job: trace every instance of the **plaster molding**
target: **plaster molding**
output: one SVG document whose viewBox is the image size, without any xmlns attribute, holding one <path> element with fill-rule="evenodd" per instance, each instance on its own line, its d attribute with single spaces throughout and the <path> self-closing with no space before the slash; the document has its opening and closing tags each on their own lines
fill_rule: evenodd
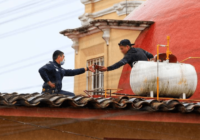
<svg viewBox="0 0 200 140">
<path fill-rule="evenodd" d="M 102 0 L 81 0 L 81 3 L 85 5 L 86 4 L 94 3 Z"/>
<path fill-rule="evenodd" d="M 73 41 L 72 47 L 75 51 L 76 54 L 78 54 L 79 46 L 79 39 L 76 37 L 73 38 L 72 36 L 71 40 Z"/>
<path fill-rule="evenodd" d="M 110 34 L 110 28 L 104 28 L 102 29 L 103 33 L 102 37 L 105 41 L 107 46 L 109 46 Z"/>
<path fill-rule="evenodd" d="M 91 21 L 98 17 L 102 17 L 101 16 L 115 12 L 116 12 L 118 16 L 125 15 L 127 11 L 127 14 L 131 13 L 134 10 L 144 2 L 145 1 L 127 1 L 127 10 L 126 9 L 126 2 L 124 1 L 117 4 L 114 4 L 113 6 L 97 12 L 93 13 L 86 13 L 80 16 L 79 15 L 79 19 L 81 22 L 82 26 L 88 25 L 90 22 Z"/>
<path fill-rule="evenodd" d="M 92 22 L 94 19 L 93 15 L 88 13 L 86 13 L 81 16 L 79 16 L 79 20 L 81 21 L 82 26 L 85 26 L 89 24 L 91 20 Z"/>
<path fill-rule="evenodd" d="M 138 7 L 145 2 L 143 1 L 127 1 L 127 11 L 126 8 L 126 2 L 124 1 L 122 2 L 121 2 L 117 4 L 116 4 L 113 6 L 115 10 L 115 11 L 118 15 L 119 16 L 127 14 L 126 13 L 126 11 L 128 15 L 129 14 Z"/>
</svg>

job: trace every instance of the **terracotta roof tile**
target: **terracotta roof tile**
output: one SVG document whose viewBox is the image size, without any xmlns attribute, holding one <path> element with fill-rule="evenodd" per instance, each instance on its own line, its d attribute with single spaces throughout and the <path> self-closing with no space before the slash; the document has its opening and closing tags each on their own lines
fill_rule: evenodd
<svg viewBox="0 0 200 140">
<path fill-rule="evenodd" d="M 105 109 L 103 108 L 120 109 L 134 109 L 138 110 L 157 111 L 172 111 L 189 113 L 190 112 L 195 112 L 200 113 L 200 102 L 194 103 L 185 102 L 181 102 L 177 100 L 164 100 L 159 101 L 152 99 L 133 98 L 125 96 L 121 96 L 117 98 L 101 98 L 103 97 L 95 98 L 89 97 L 81 95 L 80 95 L 73 97 L 58 94 L 49 95 L 51 94 L 46 94 L 42 95 L 39 93 L 28 94 L 8 93 L 0 93 L 0 105 L 3 106 L 38 106 L 59 107 L 65 107 L 86 108 L 98 108 Z"/>
</svg>

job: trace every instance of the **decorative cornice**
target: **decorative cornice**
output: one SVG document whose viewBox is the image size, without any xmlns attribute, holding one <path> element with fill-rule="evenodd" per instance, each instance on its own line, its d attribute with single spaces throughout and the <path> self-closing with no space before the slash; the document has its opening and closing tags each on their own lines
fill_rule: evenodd
<svg viewBox="0 0 200 140">
<path fill-rule="evenodd" d="M 81 0 L 81 1 L 84 5 L 87 4 L 94 3 L 102 0 Z"/>
<path fill-rule="evenodd" d="M 82 26 L 88 25 L 90 22 L 91 21 L 95 19 L 93 18 L 101 17 L 101 16 L 115 12 L 116 12 L 118 16 L 125 15 L 127 12 L 127 14 L 131 13 L 134 9 L 141 5 L 144 1 L 127 1 L 127 2 L 126 4 L 126 1 L 124 1 L 117 4 L 114 4 L 113 6 L 103 10 L 93 13 L 86 13 L 80 16 L 79 17 L 80 20 L 82 24 Z M 126 5 L 127 5 L 127 9 L 126 10 Z"/>
<path fill-rule="evenodd" d="M 95 17 L 94 16 L 93 14 L 86 13 L 81 16 L 79 16 L 79 20 L 81 21 L 82 26 L 85 26 L 89 24 L 91 20 L 92 21 L 93 21 Z"/>
<path fill-rule="evenodd" d="M 103 32 L 103 36 L 102 37 L 105 41 L 107 45 L 109 45 L 110 33 L 110 29 L 115 29 L 132 30 L 137 30 L 141 31 L 148 27 L 155 22 L 151 21 L 142 21 L 124 20 L 109 20 L 99 19 L 101 20 L 97 20 L 91 21 L 89 25 L 73 29 L 66 29 L 66 30 L 59 32 L 62 34 L 65 36 L 66 36 L 72 40 L 73 42 L 72 48 L 74 48 L 76 52 L 77 55 L 78 53 L 79 46 L 78 39 L 80 38 L 89 35 L 99 32 Z"/>
</svg>

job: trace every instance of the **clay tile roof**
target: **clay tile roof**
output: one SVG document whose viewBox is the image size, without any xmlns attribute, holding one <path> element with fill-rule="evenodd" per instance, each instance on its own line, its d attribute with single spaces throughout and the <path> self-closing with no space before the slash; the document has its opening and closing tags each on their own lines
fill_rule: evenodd
<svg viewBox="0 0 200 140">
<path fill-rule="evenodd" d="M 89 97 L 81 95 L 80 95 L 73 97 L 58 94 L 52 94 L 46 95 L 48 94 L 41 95 L 40 93 L 26 94 L 10 93 L 12 94 L 4 93 L 0 93 L 0 105 L 3 106 L 27 106 L 32 107 L 36 106 L 41 107 L 39 106 L 56 107 L 64 107 L 85 108 L 98 108 L 105 109 L 103 108 L 118 109 L 134 109 L 138 110 L 155 111 L 168 111 L 185 112 L 190 113 L 188 112 L 193 112 L 200 113 L 200 104 L 198 101 L 197 103 L 181 102 L 177 100 L 171 100 L 159 101 L 152 99 L 133 98 L 125 96 L 120 96 L 117 98 L 101 98 L 103 97 L 95 98 Z"/>
</svg>

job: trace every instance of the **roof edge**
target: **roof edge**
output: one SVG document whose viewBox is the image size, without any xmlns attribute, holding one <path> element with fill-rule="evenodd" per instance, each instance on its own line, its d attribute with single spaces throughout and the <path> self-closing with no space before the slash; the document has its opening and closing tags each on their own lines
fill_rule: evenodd
<svg viewBox="0 0 200 140">
<path fill-rule="evenodd" d="M 91 27 L 97 27 L 101 25 L 107 26 L 111 26 L 109 27 L 112 28 L 112 26 L 127 27 L 140 27 L 142 25 L 146 25 L 146 27 L 148 27 L 154 23 L 154 21 L 144 21 L 128 20 L 121 20 L 105 19 L 97 19 L 99 20 L 95 20 L 91 21 L 89 25 L 84 26 L 72 29 L 67 29 L 60 32 L 60 34 L 66 35 L 64 34 L 68 33 L 72 33 L 76 32 L 77 33 L 82 34 L 89 31 L 88 29 Z M 138 30 L 142 30 L 140 29 L 138 28 Z"/>
</svg>

